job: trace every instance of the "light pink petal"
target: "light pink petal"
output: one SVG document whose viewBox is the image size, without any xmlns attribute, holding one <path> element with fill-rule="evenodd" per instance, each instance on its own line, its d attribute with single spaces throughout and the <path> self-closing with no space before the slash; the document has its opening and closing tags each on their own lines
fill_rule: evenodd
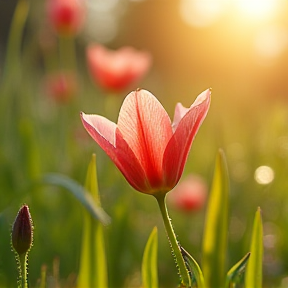
<svg viewBox="0 0 288 288">
<path fill-rule="evenodd" d="M 131 186 L 140 192 L 144 192 L 150 189 L 149 183 L 147 181 L 145 173 L 140 164 L 138 160 L 124 139 L 116 124 L 105 118 L 101 116 L 97 115 L 88 115 L 81 112 L 81 119 L 84 126 L 87 131 L 90 135 L 106 153 L 111 159 L 122 173 Z"/>
<path fill-rule="evenodd" d="M 118 127 L 122 134 L 124 139 L 138 159 L 148 178 L 152 187 L 162 187 L 163 177 L 163 171 L 162 167 L 164 150 L 173 134 L 170 119 L 166 111 L 157 99 L 149 92 L 145 90 L 137 90 L 137 91 L 130 93 L 125 99 L 120 111 L 118 121 Z"/>
<path fill-rule="evenodd" d="M 97 143 L 98 143 L 94 137 L 95 132 L 98 139 L 98 137 L 99 137 L 103 138 L 103 141 L 107 142 L 113 146 L 114 148 L 116 145 L 116 133 L 117 125 L 113 122 L 102 116 L 98 115 L 90 114 L 86 114 L 82 112 L 80 115 L 84 126 L 87 131 Z M 105 151 L 105 149 L 100 145 L 103 150 Z"/>
<path fill-rule="evenodd" d="M 181 103 L 177 103 L 176 108 L 175 106 L 174 120 L 173 118 L 172 128 L 174 133 L 177 128 L 180 121 L 188 111 L 189 109 L 190 108 L 185 108 Z"/>
<path fill-rule="evenodd" d="M 182 174 L 193 140 L 199 128 L 206 116 L 210 105 L 211 95 L 211 90 L 209 89 L 200 94 L 178 123 L 177 129 L 175 131 L 173 136 L 169 142 L 165 151 L 163 167 L 165 171 L 166 179 L 167 186 L 174 187 L 179 180 Z"/>
</svg>

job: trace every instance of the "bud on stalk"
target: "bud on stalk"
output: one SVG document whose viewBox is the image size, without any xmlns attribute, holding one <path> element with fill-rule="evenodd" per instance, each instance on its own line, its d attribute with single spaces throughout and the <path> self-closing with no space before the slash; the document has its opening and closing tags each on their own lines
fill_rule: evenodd
<svg viewBox="0 0 288 288">
<path fill-rule="evenodd" d="M 31 217 L 28 206 L 27 205 L 23 205 L 20 209 L 14 222 L 12 230 L 12 245 L 14 249 L 19 255 L 27 253 L 30 249 L 32 245 L 33 237 L 33 225 Z"/>
<path fill-rule="evenodd" d="M 11 238 L 12 246 L 16 253 L 16 260 L 18 264 L 19 277 L 18 280 L 18 287 L 24 288 L 28 288 L 28 281 L 27 277 L 28 273 L 28 253 L 32 245 L 33 239 L 33 224 L 31 216 L 29 210 L 28 206 L 24 204 L 20 209 L 17 215 L 12 228 Z"/>
</svg>

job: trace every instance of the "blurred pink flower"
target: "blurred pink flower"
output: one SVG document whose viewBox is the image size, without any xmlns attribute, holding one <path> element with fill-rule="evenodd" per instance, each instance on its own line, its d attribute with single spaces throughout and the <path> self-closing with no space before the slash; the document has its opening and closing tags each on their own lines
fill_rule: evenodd
<svg viewBox="0 0 288 288">
<path fill-rule="evenodd" d="M 189 175 L 174 188 L 168 195 L 168 200 L 172 207 L 179 210 L 186 212 L 193 211 L 201 209 L 204 205 L 206 201 L 208 188 L 206 182 L 200 176 L 194 175 Z"/>
<path fill-rule="evenodd" d="M 70 71 L 58 71 L 47 75 L 44 80 L 44 88 L 49 97 L 53 98 L 56 102 L 62 103 L 66 103 L 67 102 L 77 93 L 78 89 L 77 77 L 76 77 L 75 73 L 74 73 Z"/>
<path fill-rule="evenodd" d="M 131 47 L 123 47 L 116 51 L 110 50 L 101 45 L 93 44 L 88 46 L 86 52 L 87 62 L 90 73 L 93 80 L 104 89 L 117 92 L 126 89 L 139 82 L 142 77 L 146 74 L 151 65 L 151 57 L 148 52 L 138 51 Z"/>
<path fill-rule="evenodd" d="M 83 25 L 86 13 L 85 5 L 84 0 L 46 0 L 46 9 L 48 20 L 50 24 L 56 32 L 58 34 L 62 36 L 73 36 L 78 33 L 81 29 Z"/>
<path fill-rule="evenodd" d="M 120 111 L 117 125 L 100 115 L 88 115 L 81 112 L 81 117 L 84 127 L 91 136 L 106 153 L 116 165 L 133 188 L 141 192 L 154 195 L 165 194 L 175 186 L 181 177 L 193 140 L 197 132 L 209 109 L 211 91 L 208 89 L 200 94 L 192 105 L 188 108 L 183 107 L 180 103 L 176 104 L 174 119 L 172 124 L 167 112 L 153 94 L 145 90 L 137 90 L 131 93 L 125 98 Z"/>
</svg>

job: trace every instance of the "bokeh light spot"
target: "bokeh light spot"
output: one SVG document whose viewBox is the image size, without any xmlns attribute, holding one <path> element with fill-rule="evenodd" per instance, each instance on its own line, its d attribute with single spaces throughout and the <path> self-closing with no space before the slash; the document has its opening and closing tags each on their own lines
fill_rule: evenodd
<svg viewBox="0 0 288 288">
<path fill-rule="evenodd" d="M 275 0 L 235 0 L 236 7 L 237 9 L 243 16 L 253 18 L 254 20 L 261 19 L 266 19 L 271 17 L 275 15 L 276 11 L 279 6 L 279 1 Z"/>
<path fill-rule="evenodd" d="M 103 43 L 107 43 L 113 40 L 116 36 L 118 32 L 119 20 L 119 16 L 121 13 L 120 9 L 119 0 L 105 0 L 107 1 L 96 0 L 88 4 L 88 12 L 84 34 L 89 41 L 93 41 Z"/>
<path fill-rule="evenodd" d="M 87 23 L 85 33 L 87 38 L 102 43 L 107 43 L 112 40 L 116 37 L 118 31 L 117 24 L 117 20 L 113 15 L 109 13 L 104 12 L 100 14 L 95 14 L 97 15 L 96 19 L 92 19 Z"/>
<path fill-rule="evenodd" d="M 98 0 L 94 1 L 90 3 L 89 4 L 90 9 L 92 9 L 100 11 L 110 11 L 114 9 L 117 5 L 119 1 L 120 0 L 104 0 L 106 1 Z"/>
<path fill-rule="evenodd" d="M 254 44 L 256 55 L 261 64 L 265 65 L 270 64 L 272 60 L 276 59 L 278 57 L 287 49 L 288 45 L 288 31 L 285 27 L 271 26 L 261 31 L 256 35 L 255 40 L 255 44 Z"/>
<path fill-rule="evenodd" d="M 265 235 L 263 238 L 263 243 L 265 248 L 272 249 L 275 247 L 276 241 L 277 240 L 275 235 Z"/>
<path fill-rule="evenodd" d="M 274 180 L 274 172 L 272 168 L 268 166 L 259 166 L 255 171 L 254 178 L 257 183 L 264 185 L 266 185 L 270 183 Z"/>
<path fill-rule="evenodd" d="M 180 3 L 180 14 L 183 20 L 189 25 L 197 27 L 203 27 L 208 26 L 214 23 L 221 16 L 225 9 L 227 1 L 223 0 L 182 0 Z"/>
</svg>

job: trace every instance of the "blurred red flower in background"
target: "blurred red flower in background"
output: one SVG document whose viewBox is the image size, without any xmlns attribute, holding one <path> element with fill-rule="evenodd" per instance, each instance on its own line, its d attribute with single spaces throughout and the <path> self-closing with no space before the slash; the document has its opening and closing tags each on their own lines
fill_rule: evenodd
<svg viewBox="0 0 288 288">
<path fill-rule="evenodd" d="M 52 98 L 57 102 L 61 103 L 65 103 L 69 101 L 76 94 L 78 90 L 78 83 L 76 75 L 71 71 L 58 71 L 47 75 L 44 79 L 44 89 L 47 95 Z"/>
<path fill-rule="evenodd" d="M 87 47 L 86 54 L 88 67 L 92 78 L 98 85 L 107 90 L 117 92 L 124 90 L 139 82 L 141 79 L 147 72 L 151 65 L 151 56 L 148 52 L 138 51 L 131 47 L 123 47 L 116 51 L 110 50 L 101 45 L 93 44 Z"/>
<path fill-rule="evenodd" d="M 85 18 L 86 12 L 86 8 L 84 0 L 46 0 L 46 7 L 47 17 L 50 24 L 56 32 L 58 34 L 62 36 L 73 36 L 77 34 L 81 29 L 83 25 Z"/>
<path fill-rule="evenodd" d="M 125 98 L 120 111 L 117 124 L 99 115 L 88 115 L 81 112 L 81 117 L 84 127 L 91 136 L 107 154 L 122 173 L 132 187 L 141 192 L 154 195 L 164 194 L 171 190 L 177 183 L 181 176 L 194 138 L 209 109 L 211 91 L 208 89 L 200 94 L 192 105 L 188 108 L 183 107 L 180 103 L 176 104 L 174 119 L 172 124 L 167 112 L 153 94 L 145 90 L 139 90 L 132 92 Z"/>
<path fill-rule="evenodd" d="M 208 188 L 206 183 L 203 178 L 197 175 L 190 175 L 183 180 L 184 181 L 179 182 L 177 186 L 168 194 L 168 200 L 172 207 L 178 210 L 186 212 L 199 210 L 203 207 L 206 201 Z"/>
</svg>

